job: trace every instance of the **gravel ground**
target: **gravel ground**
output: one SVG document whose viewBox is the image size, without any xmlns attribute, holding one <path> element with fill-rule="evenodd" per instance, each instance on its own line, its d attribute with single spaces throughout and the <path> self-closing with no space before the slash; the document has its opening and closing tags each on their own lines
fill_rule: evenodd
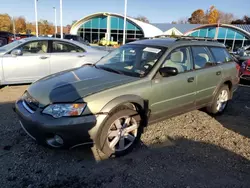
<svg viewBox="0 0 250 188">
<path fill-rule="evenodd" d="M 11 86 L 0 89 L 0 176 L 1 188 L 10 187 L 27 187 L 29 188 L 40 187 L 108 187 L 184 187 L 188 188 L 195 187 L 250 187 L 250 101 L 250 86 L 241 86 L 238 90 L 223 116 L 214 118 L 201 111 L 194 111 L 168 120 L 160 123 L 149 126 L 143 135 L 141 145 L 130 154 L 124 157 L 100 161 L 96 153 L 94 148 L 86 147 L 70 150 L 53 150 L 38 145 L 29 138 L 20 127 L 16 116 L 11 108 L 15 100 L 20 96 L 27 86 Z"/>
</svg>

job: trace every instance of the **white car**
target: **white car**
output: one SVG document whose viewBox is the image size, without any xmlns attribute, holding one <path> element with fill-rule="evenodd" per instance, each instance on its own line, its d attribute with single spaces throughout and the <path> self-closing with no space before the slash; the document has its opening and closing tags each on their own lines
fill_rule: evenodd
<svg viewBox="0 0 250 188">
<path fill-rule="evenodd" d="M 95 49 L 90 46 L 74 41 L 69 40 L 46 37 L 30 37 L 13 42 L 0 48 L 0 85 L 14 84 L 21 83 L 30 83 L 45 76 L 68 69 L 75 68 L 82 66 L 83 64 L 94 63 L 96 62 L 108 53 L 107 51 L 103 51 Z"/>
</svg>

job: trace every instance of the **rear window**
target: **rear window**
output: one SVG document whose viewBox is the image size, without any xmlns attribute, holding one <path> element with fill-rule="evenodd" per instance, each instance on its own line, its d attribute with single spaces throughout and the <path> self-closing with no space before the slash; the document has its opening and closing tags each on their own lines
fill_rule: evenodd
<svg viewBox="0 0 250 188">
<path fill-rule="evenodd" d="M 217 62 L 223 63 L 233 61 L 232 57 L 231 56 L 225 48 L 213 47 L 210 48 L 210 49 L 212 53 L 213 54 L 216 61 Z"/>
</svg>

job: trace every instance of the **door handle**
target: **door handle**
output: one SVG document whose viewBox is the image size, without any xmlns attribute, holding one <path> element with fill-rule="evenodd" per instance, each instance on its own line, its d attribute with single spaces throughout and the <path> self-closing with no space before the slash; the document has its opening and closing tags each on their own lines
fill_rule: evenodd
<svg viewBox="0 0 250 188">
<path fill-rule="evenodd" d="M 215 73 L 217 74 L 215 75 L 221 75 L 221 71 L 219 71 Z"/>
<path fill-rule="evenodd" d="M 45 56 L 41 56 L 38 58 L 43 59 L 47 59 L 49 57 Z"/>
<path fill-rule="evenodd" d="M 79 58 L 84 57 L 86 56 L 84 55 L 78 55 Z"/>
<path fill-rule="evenodd" d="M 194 77 L 190 77 L 186 80 L 190 83 L 194 81 Z"/>
</svg>

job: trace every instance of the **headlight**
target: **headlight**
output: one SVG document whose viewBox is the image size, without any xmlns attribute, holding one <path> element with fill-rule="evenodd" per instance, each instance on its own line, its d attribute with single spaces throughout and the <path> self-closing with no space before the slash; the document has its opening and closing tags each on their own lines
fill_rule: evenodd
<svg viewBox="0 0 250 188">
<path fill-rule="evenodd" d="M 86 104 L 80 103 L 77 103 L 73 104 L 54 104 L 50 105 L 43 110 L 43 113 L 46 114 L 53 116 L 55 118 L 66 117 L 73 116 L 77 116 L 81 115 L 83 111 L 86 106 Z"/>
</svg>

